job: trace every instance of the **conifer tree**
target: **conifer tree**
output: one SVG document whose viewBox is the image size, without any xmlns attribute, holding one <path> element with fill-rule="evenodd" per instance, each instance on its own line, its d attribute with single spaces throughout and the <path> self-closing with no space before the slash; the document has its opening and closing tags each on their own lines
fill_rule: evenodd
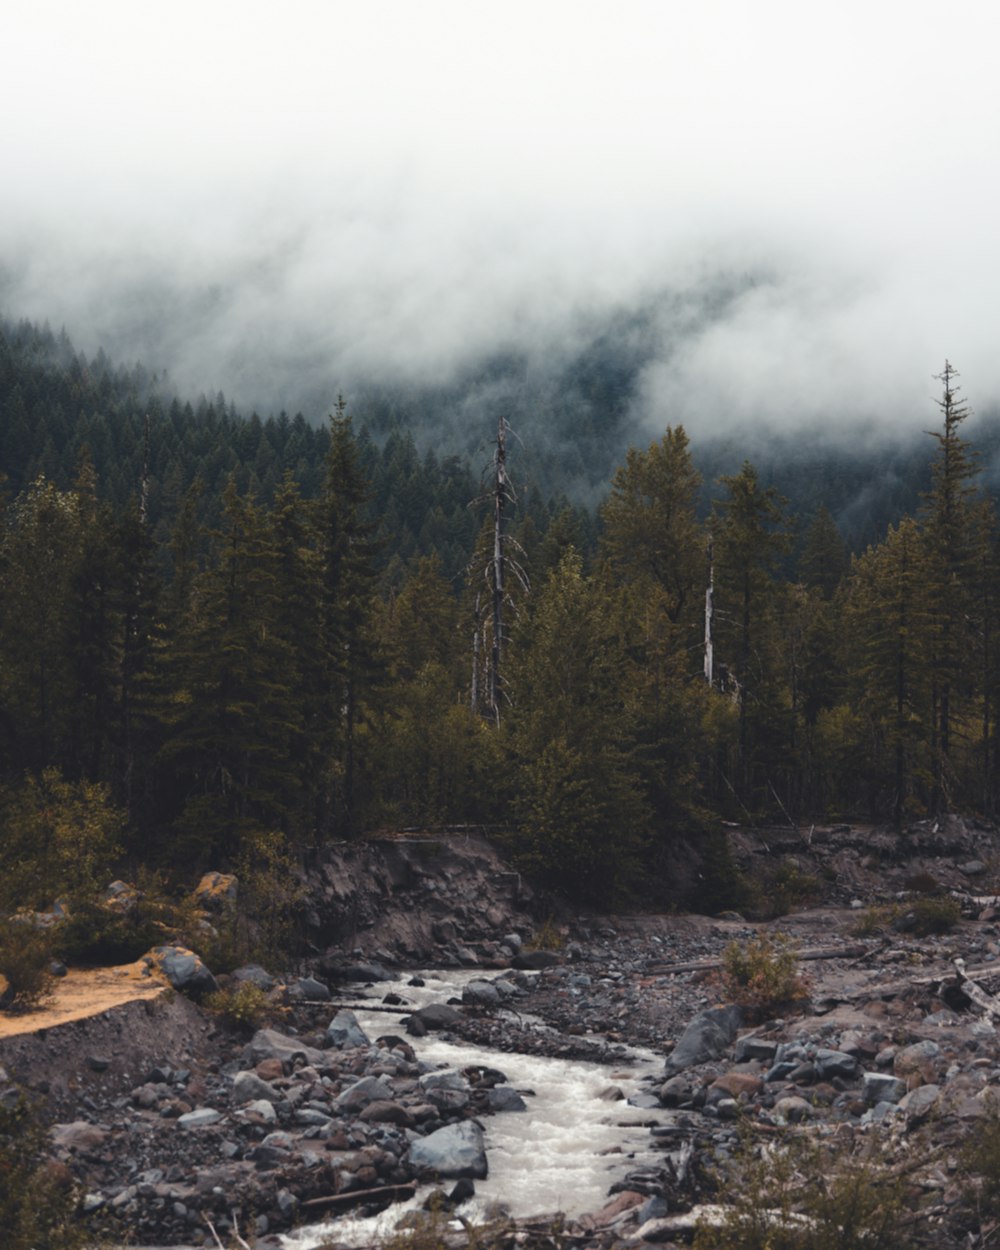
<svg viewBox="0 0 1000 1250">
<path fill-rule="evenodd" d="M 970 411 L 966 402 L 960 398 L 956 371 L 947 360 L 938 379 L 942 386 L 942 398 L 936 401 L 942 415 L 942 430 L 930 432 L 937 444 L 937 454 L 932 464 L 932 485 L 924 503 L 924 531 L 928 555 L 928 579 L 934 712 L 932 728 L 935 785 L 932 803 L 936 809 L 950 802 L 956 774 L 953 737 L 956 719 L 962 719 L 962 703 L 972 696 L 972 682 L 967 659 L 971 642 L 970 628 L 977 604 L 973 584 L 984 540 L 975 481 L 979 471 L 977 458 L 959 432 Z"/>
</svg>

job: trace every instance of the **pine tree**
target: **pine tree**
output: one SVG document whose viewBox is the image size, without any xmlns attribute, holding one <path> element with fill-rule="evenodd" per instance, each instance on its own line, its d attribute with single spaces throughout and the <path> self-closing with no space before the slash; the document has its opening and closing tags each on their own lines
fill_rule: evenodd
<svg viewBox="0 0 1000 1250">
<path fill-rule="evenodd" d="M 923 517 L 928 556 L 929 609 L 931 622 L 934 714 L 932 733 L 935 782 L 933 805 L 935 809 L 949 804 L 956 775 L 953 730 L 973 692 L 967 660 L 971 642 L 970 627 L 976 606 L 973 585 L 983 541 L 975 480 L 979 472 L 978 460 L 960 434 L 960 427 L 969 415 L 969 407 L 960 397 L 956 371 L 947 360 L 938 380 L 942 383 L 942 397 L 937 403 L 942 415 L 942 430 L 930 432 L 937 444 L 937 455 L 932 465 L 932 485 L 924 504 Z"/>
<path fill-rule="evenodd" d="M 716 614 L 717 636 L 716 655 L 737 692 L 739 711 L 737 754 L 737 789 L 747 798 L 753 778 L 753 756 L 758 744 L 755 736 L 777 732 L 782 737 L 774 679 L 774 656 L 769 647 L 765 626 L 774 598 L 774 580 L 778 558 L 787 550 L 788 540 L 782 500 L 774 488 L 762 488 L 756 469 L 746 461 L 738 475 L 720 478 L 728 496 L 716 502 L 713 529 L 717 571 Z"/>
</svg>

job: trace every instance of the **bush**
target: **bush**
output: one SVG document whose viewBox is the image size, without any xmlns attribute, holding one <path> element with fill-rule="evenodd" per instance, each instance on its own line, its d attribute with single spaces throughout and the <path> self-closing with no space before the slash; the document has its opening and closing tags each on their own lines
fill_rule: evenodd
<svg viewBox="0 0 1000 1250">
<path fill-rule="evenodd" d="M 789 1136 L 758 1150 L 745 1132 L 740 1149 L 725 1177 L 716 1177 L 721 1193 L 732 1196 L 718 1225 L 701 1224 L 695 1237 L 695 1250 L 843 1250 L 905 1250 L 914 1244 L 909 1190 L 905 1177 L 882 1163 L 878 1154 L 881 1143 L 870 1139 L 859 1154 L 837 1153 L 835 1147 Z"/>
<path fill-rule="evenodd" d="M 761 934 L 744 943 L 732 940 L 722 953 L 722 965 L 718 980 L 725 997 L 743 1007 L 750 1018 L 763 1019 L 805 998 L 808 991 L 808 981 L 798 972 L 798 961 L 790 938 L 783 934 Z"/>
<path fill-rule="evenodd" d="M 925 896 L 904 904 L 895 904 L 868 909 L 851 928 L 856 936 L 874 936 L 890 928 L 901 934 L 910 934 L 921 937 L 949 932 L 961 918 L 961 907 L 957 899 L 950 896 L 931 897 Z"/>
<path fill-rule="evenodd" d="M 4 838 L 0 851 L 0 906 L 12 911 L 20 907 L 43 908 L 59 897 L 95 898 L 110 876 L 112 866 L 119 852 L 125 829 L 125 815 L 112 804 L 107 789 L 88 782 L 65 782 L 57 769 L 45 769 L 39 778 L 29 777 L 18 790 L 6 796 L 3 805 Z"/>
<path fill-rule="evenodd" d="M 565 939 L 563 934 L 551 918 L 545 920 L 525 944 L 525 949 L 529 951 L 539 950 L 550 951 L 561 951 L 565 944 Z"/>
<path fill-rule="evenodd" d="M 273 1013 L 265 991 L 251 982 L 243 982 L 234 987 L 219 990 L 207 997 L 204 1006 L 230 1027 L 241 1031 L 252 1032 L 263 1026 Z"/>
<path fill-rule="evenodd" d="M 0 925 L 0 972 L 8 984 L 0 997 L 0 1005 L 7 1010 L 27 1010 L 40 1004 L 49 993 L 53 979 L 50 969 L 52 950 L 50 932 L 37 926 L 33 921 L 10 918 Z"/>
<path fill-rule="evenodd" d="M 0 1106 L 0 1226 L 4 1250 L 82 1250 L 97 1244 L 93 1235 L 76 1217 L 78 1191 L 67 1171 L 47 1158 L 45 1129 L 23 1099 L 12 1108 Z"/>
<path fill-rule="evenodd" d="M 78 901 L 73 906 L 67 919 L 53 930 L 55 952 L 68 963 L 95 966 L 133 962 L 152 947 L 161 943 L 163 938 L 162 930 L 138 910 L 128 913 L 117 912 L 105 905 L 93 902 Z"/>
</svg>

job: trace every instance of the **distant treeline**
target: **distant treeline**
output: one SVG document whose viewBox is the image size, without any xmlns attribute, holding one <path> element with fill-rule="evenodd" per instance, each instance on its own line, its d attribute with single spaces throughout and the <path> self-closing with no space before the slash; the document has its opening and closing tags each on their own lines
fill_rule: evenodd
<svg viewBox="0 0 1000 1250">
<path fill-rule="evenodd" d="M 960 427 L 966 416 L 950 366 L 942 373 L 940 412 L 927 414 L 922 491 L 909 486 L 914 507 L 853 558 L 829 510 L 811 507 L 802 519 L 749 460 L 706 488 L 682 426 L 623 456 L 596 515 L 527 488 L 516 507 L 504 489 L 504 533 L 496 537 L 497 483 L 444 450 L 420 452 L 409 434 L 393 428 L 380 446 L 339 401 L 322 431 L 297 418 L 241 419 L 221 398 L 193 406 L 157 398 L 157 378 L 77 356 L 66 338 L 23 324 L 0 336 L 0 465 L 8 477 L 0 538 L 0 773 L 7 831 L 48 819 L 41 793 L 101 794 L 127 817 L 127 849 L 133 859 L 185 868 L 231 861 L 259 833 L 278 831 L 296 846 L 382 827 L 483 823 L 503 827 L 522 866 L 581 901 L 601 905 L 669 893 L 678 842 L 698 840 L 707 866 L 700 902 L 722 903 L 729 879 L 715 830 L 720 819 L 791 821 L 857 813 L 896 821 L 953 807 L 993 813 L 997 803 L 998 573 L 996 516 Z"/>
</svg>

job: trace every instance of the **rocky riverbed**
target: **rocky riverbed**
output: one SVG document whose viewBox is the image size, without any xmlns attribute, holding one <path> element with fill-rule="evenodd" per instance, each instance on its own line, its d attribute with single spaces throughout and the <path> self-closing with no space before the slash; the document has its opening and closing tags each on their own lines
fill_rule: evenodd
<svg viewBox="0 0 1000 1250">
<path fill-rule="evenodd" d="M 355 865 L 368 893 L 358 906 L 322 900 L 340 878 L 321 866 L 314 929 L 328 940 L 309 977 L 273 992 L 277 1013 L 269 1027 L 241 1037 L 180 995 L 161 995 L 0 1042 L 4 1081 L 46 1101 L 54 1118 L 53 1151 L 82 1184 L 84 1210 L 104 1212 L 141 1245 L 211 1244 L 207 1219 L 224 1235 L 235 1220 L 262 1244 L 299 1224 L 348 1209 L 373 1209 L 410 1194 L 416 1182 L 437 1176 L 446 1193 L 474 1182 L 488 1166 L 480 1129 L 490 1116 L 519 1114 L 519 1096 L 504 1078 L 502 1060 L 457 1071 L 431 1071 L 414 1055 L 413 1040 L 427 1029 L 478 1042 L 498 1056 L 515 1051 L 606 1062 L 610 1100 L 614 1098 L 613 1066 L 636 1044 L 662 1053 L 663 1067 L 631 1101 L 649 1110 L 654 1162 L 624 1173 L 604 1207 L 567 1230 L 581 1242 L 683 1243 L 694 1217 L 718 1198 L 716 1177 L 743 1151 L 747 1132 L 762 1139 L 789 1131 L 834 1139 L 845 1156 L 875 1140 L 887 1160 L 908 1159 L 907 1181 L 931 1245 L 965 1245 L 973 1225 L 959 1146 L 989 1115 L 1000 1081 L 993 994 L 1000 991 L 1000 924 L 990 899 L 989 834 L 976 827 L 930 831 L 912 861 L 881 856 L 867 871 L 852 861 L 848 882 L 830 881 L 833 905 L 806 907 L 764 925 L 733 916 L 568 917 L 545 929 L 559 939 L 557 951 L 525 949 L 540 920 L 530 893 L 488 850 L 475 845 L 463 903 L 449 912 L 445 896 L 462 881 L 462 849 L 409 851 L 393 846 L 368 877 Z M 760 1018 L 721 1003 L 717 964 L 727 944 L 775 931 L 786 933 L 804 958 L 809 993 L 795 1008 Z M 381 978 L 434 962 L 473 973 L 456 1003 L 433 1009 L 386 1001 Z M 919 937 L 908 922 L 905 878 L 928 874 L 962 903 L 962 918 L 947 934 Z M 804 872 L 847 853 L 832 833 L 795 847 Z M 360 1035 L 350 1011 L 358 1004 L 383 1008 L 385 1031 Z M 878 925 L 859 923 L 879 901 L 898 904 Z M 322 906 L 339 908 L 340 920 L 322 920 Z"/>
</svg>

